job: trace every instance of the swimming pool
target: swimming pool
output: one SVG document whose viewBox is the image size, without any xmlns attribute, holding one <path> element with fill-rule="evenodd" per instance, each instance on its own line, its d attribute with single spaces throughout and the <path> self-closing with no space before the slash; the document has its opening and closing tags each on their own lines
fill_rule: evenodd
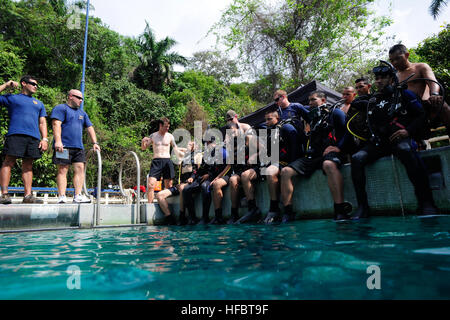
<svg viewBox="0 0 450 320">
<path fill-rule="evenodd" d="M 243 299 L 450 299 L 450 217 L 420 218 L 410 216 L 373 218 L 368 221 L 337 223 L 330 220 L 297 221 L 289 225 L 269 226 L 260 225 L 230 226 L 143 227 L 8 234 L 0 234 L 0 299 L 190 299 L 194 300 Z M 381 289 L 368 290 L 368 282 L 375 284 L 380 279 Z M 82 272 L 78 278 L 76 272 L 69 274 L 68 269 Z M 377 265 L 379 272 L 367 272 Z"/>
</svg>

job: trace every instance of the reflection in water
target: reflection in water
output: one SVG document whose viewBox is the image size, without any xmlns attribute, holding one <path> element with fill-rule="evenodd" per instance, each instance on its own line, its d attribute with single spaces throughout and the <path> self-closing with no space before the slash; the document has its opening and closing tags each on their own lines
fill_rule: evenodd
<svg viewBox="0 0 450 320">
<path fill-rule="evenodd" d="M 450 298 L 450 232 L 450 217 L 440 217 L 427 220 L 414 217 L 373 218 L 368 221 L 337 223 L 330 220 L 318 221 L 300 221 L 288 225 L 268 226 L 260 225 L 238 226 L 141 227 L 0 235 L 0 299 L 369 299 Z M 373 264 L 382 269 L 382 290 L 376 292 L 366 289 L 367 268 Z M 68 266 L 80 267 L 82 291 L 67 290 Z"/>
</svg>

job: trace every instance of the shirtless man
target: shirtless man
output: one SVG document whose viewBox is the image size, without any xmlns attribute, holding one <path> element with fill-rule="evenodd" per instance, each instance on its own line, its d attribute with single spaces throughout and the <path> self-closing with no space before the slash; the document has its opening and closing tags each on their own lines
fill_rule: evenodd
<svg viewBox="0 0 450 320">
<path fill-rule="evenodd" d="M 346 115 L 348 111 L 352 102 L 355 98 L 356 97 L 356 93 L 354 88 L 350 86 L 351 87 L 348 87 L 344 88 L 342 95 L 342 99 L 344 100 L 340 108 Z"/>
<path fill-rule="evenodd" d="M 446 128 L 448 133 L 450 134 L 450 108 L 447 103 L 444 102 L 444 107 L 441 109 L 443 98 L 441 94 L 439 85 L 430 81 L 413 81 L 408 83 L 408 89 L 413 92 L 421 99 L 427 115 L 427 120 L 441 119 Z M 398 73 L 397 75 L 400 82 L 404 81 L 413 74 L 409 81 L 419 78 L 427 78 L 436 81 L 436 78 L 430 66 L 425 63 L 412 63 L 408 60 L 409 54 L 406 47 L 400 43 L 392 47 L 389 51 L 389 59 L 393 66 L 397 69 Z"/>
<path fill-rule="evenodd" d="M 169 119 L 165 118 L 158 119 L 159 130 L 148 137 L 143 137 L 141 144 L 141 149 L 146 150 L 151 144 L 153 147 L 154 157 L 151 166 L 148 182 L 148 194 L 147 192 L 148 203 L 152 203 L 154 198 L 154 189 L 157 181 L 163 176 L 165 188 L 172 188 L 172 180 L 175 176 L 175 172 L 173 164 L 171 160 L 170 146 L 172 146 L 177 153 L 178 149 L 175 142 L 174 136 L 167 131 L 169 131 L 170 123 Z"/>
<path fill-rule="evenodd" d="M 238 116 L 236 112 L 232 110 L 228 110 L 226 115 L 226 119 L 227 125 L 228 125 L 232 126 L 233 124 L 240 130 L 245 134 L 247 135 L 250 131 L 252 129 L 250 125 L 245 123 L 240 123 L 238 120 Z"/>
</svg>

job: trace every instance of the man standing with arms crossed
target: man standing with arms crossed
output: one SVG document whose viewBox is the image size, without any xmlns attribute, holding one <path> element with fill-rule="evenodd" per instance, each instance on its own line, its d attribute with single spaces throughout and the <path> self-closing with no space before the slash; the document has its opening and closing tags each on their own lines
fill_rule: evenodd
<svg viewBox="0 0 450 320">
<path fill-rule="evenodd" d="M 91 203 L 90 199 L 81 194 L 84 178 L 84 166 L 86 162 L 86 158 L 82 139 L 83 129 L 86 128 L 92 142 L 94 150 L 100 150 L 100 146 L 97 142 L 96 135 L 92 124 L 87 114 L 80 107 L 84 97 L 80 91 L 73 89 L 69 91 L 67 98 L 67 103 L 56 106 L 53 110 L 51 116 L 54 135 L 54 146 L 53 163 L 57 165 L 58 170 L 57 175 L 58 199 L 58 203 L 66 203 L 67 173 L 71 164 L 73 164 L 74 170 L 73 182 L 75 190 L 73 203 Z"/>
<path fill-rule="evenodd" d="M 36 93 L 38 86 L 37 80 L 31 76 L 27 75 L 20 80 L 22 90 L 20 94 L 13 95 L 9 94 L 0 96 L 0 105 L 7 107 L 10 120 L 9 130 L 7 134 L 3 151 L 4 159 L 0 172 L 0 183 L 2 191 L 2 195 L 0 198 L 0 204 L 10 204 L 11 200 L 8 192 L 8 188 L 11 176 L 11 171 L 15 164 L 18 158 L 23 159 L 22 166 L 22 177 L 24 185 L 24 196 L 23 203 L 43 203 L 43 201 L 35 198 L 32 194 L 32 183 L 33 177 L 32 166 L 35 159 L 41 158 L 41 153 L 48 149 L 47 128 L 46 118 L 47 114 L 44 106 L 42 102 L 31 96 Z M 18 88 L 19 84 L 13 81 L 10 81 L 0 86 L 0 93 L 7 88 Z"/>
<path fill-rule="evenodd" d="M 175 172 L 173 164 L 171 160 L 170 146 L 172 146 L 177 153 L 178 149 L 175 142 L 174 136 L 168 132 L 170 127 L 170 123 L 169 119 L 164 117 L 158 120 L 159 130 L 148 137 L 143 137 L 141 144 L 141 149 L 145 150 L 152 144 L 154 155 L 151 166 L 148 182 L 148 189 L 147 198 L 149 204 L 153 202 L 154 196 L 154 189 L 157 181 L 163 176 L 165 188 L 172 188 L 172 180 L 175 176 Z"/>
</svg>

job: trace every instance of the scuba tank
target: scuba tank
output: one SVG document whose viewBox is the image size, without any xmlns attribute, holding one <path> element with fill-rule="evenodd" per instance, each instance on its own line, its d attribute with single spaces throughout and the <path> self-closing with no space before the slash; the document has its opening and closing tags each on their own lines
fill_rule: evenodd
<svg viewBox="0 0 450 320">
<path fill-rule="evenodd" d="M 308 139 L 305 156 L 311 159 L 312 158 L 321 155 L 320 153 L 328 146 L 333 145 L 337 143 L 334 126 L 331 119 L 333 112 L 336 108 L 337 104 L 330 106 L 325 104 L 311 109 L 308 115 L 308 119 L 307 120 L 310 125 L 311 130 L 306 134 Z"/>
</svg>

